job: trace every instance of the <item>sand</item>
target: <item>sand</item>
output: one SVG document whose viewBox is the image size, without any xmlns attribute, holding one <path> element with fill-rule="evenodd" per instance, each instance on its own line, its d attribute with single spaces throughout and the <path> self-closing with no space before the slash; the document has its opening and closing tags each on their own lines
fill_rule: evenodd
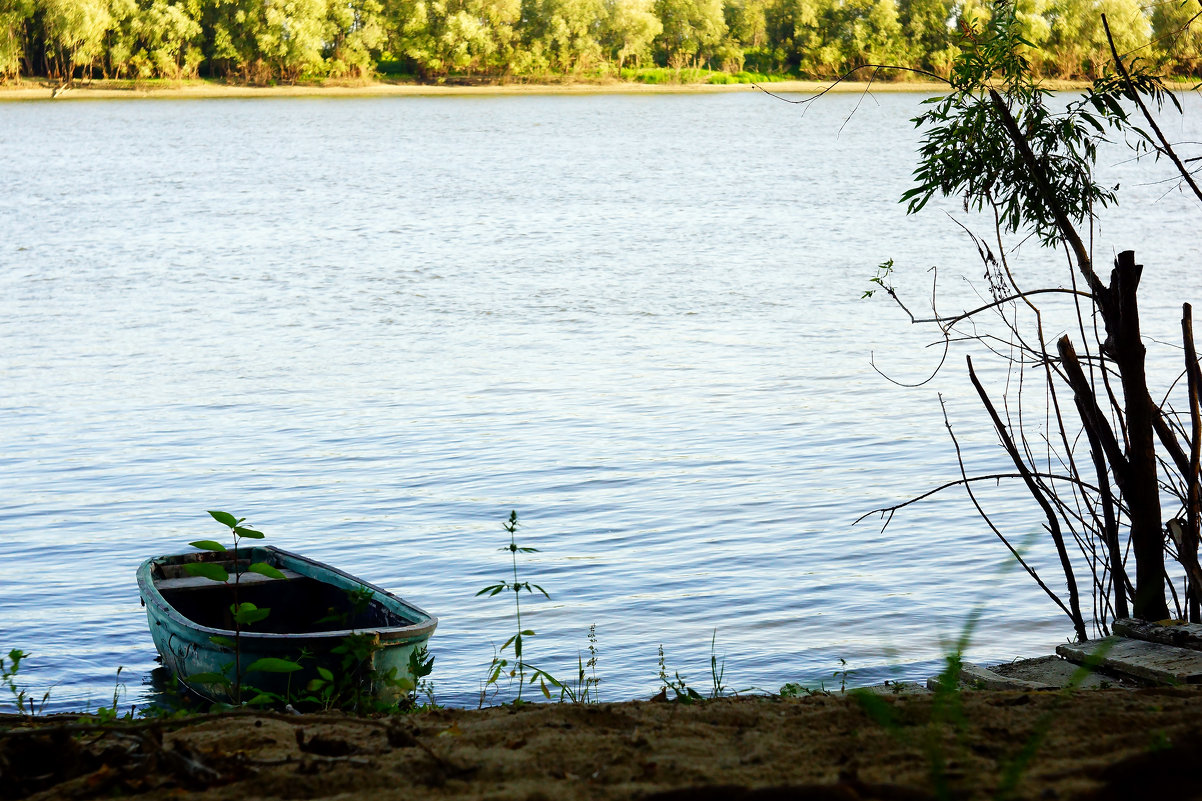
<svg viewBox="0 0 1202 801">
<path fill-rule="evenodd" d="M 74 732 L 62 719 L 42 721 L 40 735 L 26 725 L 0 736 L 0 797 L 45 799 L 132 796 L 147 799 L 341 799 L 371 801 L 402 799 L 857 799 L 994 798 L 1012 774 L 1016 799 L 1192 798 L 1202 792 L 1194 776 L 1202 743 L 1202 690 L 1195 688 L 1045 692 L 965 692 L 949 697 L 962 701 L 963 728 L 932 723 L 939 715 L 936 696 L 880 696 L 879 709 L 868 709 L 862 699 L 840 696 L 727 698 L 687 705 L 648 701 L 591 705 L 531 704 L 478 710 L 435 710 L 375 720 L 332 715 L 242 714 L 184 722 L 142 723 L 100 732 Z M 0 719 L 0 728 L 21 724 L 11 717 Z M 1015 763 L 1031 748 L 1029 763 Z"/>
<path fill-rule="evenodd" d="M 350 84 L 256 86 L 230 85 L 208 81 L 189 81 L 180 83 L 96 81 L 89 85 L 79 85 L 59 94 L 55 100 L 86 100 L 147 98 L 170 99 L 302 97 L 391 97 L 490 95 L 688 94 L 762 91 L 752 84 L 647 84 L 620 82 L 598 83 L 438 85 L 382 82 Z M 50 100 L 54 86 L 28 79 L 20 84 L 0 85 L 0 101 Z M 832 87 L 829 81 L 785 81 L 763 84 L 763 88 L 774 93 L 816 93 Z M 943 84 L 915 82 L 876 82 L 871 85 L 871 92 L 938 92 L 946 89 Z M 864 92 L 869 83 L 848 81 L 837 85 L 833 90 L 841 92 Z"/>
</svg>

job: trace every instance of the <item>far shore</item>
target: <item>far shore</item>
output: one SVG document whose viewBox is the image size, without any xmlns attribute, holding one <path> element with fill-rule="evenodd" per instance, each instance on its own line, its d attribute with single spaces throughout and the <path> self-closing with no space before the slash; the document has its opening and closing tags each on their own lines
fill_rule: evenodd
<svg viewBox="0 0 1202 801">
<path fill-rule="evenodd" d="M 634 94 L 690 94 L 767 91 L 771 93 L 816 94 L 825 91 L 845 93 L 889 93 L 904 92 L 937 94 L 947 91 L 947 85 L 935 82 L 901 81 L 843 81 L 793 80 L 751 84 L 704 84 L 700 83 L 652 84 L 619 81 L 605 82 L 434 84 L 391 82 L 331 83 L 308 85 L 249 86 L 202 80 L 176 82 L 95 80 L 62 90 L 47 81 L 28 79 L 19 83 L 0 85 L 0 101 L 124 99 L 142 98 L 169 99 L 304 97 L 375 97 Z M 1086 86 L 1085 82 L 1049 81 L 1044 84 L 1050 89 L 1071 89 Z"/>
</svg>

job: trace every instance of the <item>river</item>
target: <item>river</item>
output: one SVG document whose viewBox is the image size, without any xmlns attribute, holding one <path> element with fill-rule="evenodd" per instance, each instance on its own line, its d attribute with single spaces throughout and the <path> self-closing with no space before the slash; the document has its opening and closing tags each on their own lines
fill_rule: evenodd
<svg viewBox="0 0 1202 801">
<path fill-rule="evenodd" d="M 616 701 L 655 693 L 661 643 L 667 668 L 707 693 L 713 652 L 731 689 L 776 689 L 786 682 L 865 683 L 930 676 L 976 606 L 987 611 L 969 646 L 970 659 L 999 660 L 1047 653 L 1073 631 L 955 491 L 901 513 L 888 528 L 855 518 L 958 475 L 937 397 L 945 396 L 967 459 L 983 470 L 1003 464 L 956 355 L 935 381 L 910 389 L 883 378 L 914 382 L 939 362 L 931 330 L 914 326 L 884 295 L 861 299 L 879 262 L 894 259 L 897 283 L 920 310 L 937 264 L 946 303 L 968 305 L 983 270 L 974 247 L 949 216 L 982 226 L 950 201 L 908 218 L 898 200 L 914 166 L 921 95 L 830 95 L 805 107 L 740 92 L 714 95 L 373 98 L 2 103 L 0 116 L 0 648 L 30 651 L 25 681 L 56 710 L 107 703 L 122 666 L 123 705 L 144 703 L 155 655 L 133 577 L 140 561 L 222 533 L 205 510 L 230 510 L 265 532 L 269 543 L 324 559 L 400 594 L 441 618 L 431 645 L 438 701 L 475 706 L 492 654 L 513 631 L 509 599 L 475 597 L 477 589 L 508 576 L 504 518 L 518 511 L 522 577 L 548 590 L 522 607 L 530 662 L 572 677 L 595 623 L 601 698 Z M 1144 291 L 1148 335 L 1174 341 L 1180 300 L 1198 297 L 1197 207 L 1169 186 L 1150 182 L 1165 170 L 1113 150 L 1102 161 L 1123 187 L 1124 206 L 1103 218 L 1094 245 L 1101 255 L 1133 247 L 1148 268 Z M 1001 489 L 994 504 L 1018 538 L 1039 527 L 1020 488 Z M 1018 269 L 1067 281 L 1062 258 L 1027 243 L 1011 256 Z M 1192 97 L 1171 135 L 1202 139 L 1201 105 Z M 1037 539 L 1031 557 L 1056 582 L 1054 555 Z"/>
</svg>

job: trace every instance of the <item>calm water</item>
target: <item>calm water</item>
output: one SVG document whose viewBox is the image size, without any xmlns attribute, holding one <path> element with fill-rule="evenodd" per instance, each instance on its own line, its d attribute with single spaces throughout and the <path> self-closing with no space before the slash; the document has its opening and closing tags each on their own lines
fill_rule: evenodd
<svg viewBox="0 0 1202 801">
<path fill-rule="evenodd" d="M 206 508 L 245 514 L 274 544 L 314 555 L 394 590 L 437 615 L 435 688 L 444 704 L 474 704 L 491 655 L 510 633 L 506 601 L 474 598 L 477 588 L 506 576 L 504 517 L 518 509 L 522 543 L 540 548 L 522 568 L 553 597 L 526 607 L 531 662 L 569 674 L 596 623 L 602 696 L 613 701 L 655 692 L 659 643 L 670 667 L 706 690 L 712 636 L 733 688 L 827 679 L 845 658 L 856 682 L 924 678 L 973 605 L 988 604 L 970 656 L 998 660 L 1047 652 L 1072 629 L 1024 576 L 1003 570 L 1003 550 L 957 495 L 913 509 L 885 530 L 856 516 L 949 479 L 956 470 L 935 394 L 944 392 L 968 457 L 983 469 L 1000 462 L 959 366 L 923 388 L 903 389 L 877 375 L 869 359 L 903 381 L 916 379 L 937 362 L 930 338 L 882 299 L 858 300 L 878 262 L 893 257 L 919 309 L 935 264 L 949 305 L 973 300 L 963 280 L 981 274 L 974 248 L 938 208 L 908 219 L 896 202 L 912 170 L 918 96 L 826 97 L 807 111 L 756 95 L 0 103 L 0 647 L 31 651 L 29 683 L 52 689 L 55 709 L 98 703 L 110 696 L 117 667 L 124 665 L 130 703 L 141 701 L 155 656 L 133 580 L 139 561 L 221 533 Z M 1144 304 L 1168 312 L 1145 328 L 1173 340 L 1180 299 L 1198 299 L 1197 208 L 1118 154 L 1109 160 L 1131 201 L 1098 231 L 1098 253 L 1134 247 L 1149 266 Z M 1013 532 L 1035 531 L 1016 488 L 994 497 Z M 1057 257 L 1025 246 L 1014 258 L 1028 274 L 1064 274 Z M 1173 135 L 1202 139 L 1196 101 Z M 1034 555 L 1058 586 L 1052 559 Z"/>
</svg>

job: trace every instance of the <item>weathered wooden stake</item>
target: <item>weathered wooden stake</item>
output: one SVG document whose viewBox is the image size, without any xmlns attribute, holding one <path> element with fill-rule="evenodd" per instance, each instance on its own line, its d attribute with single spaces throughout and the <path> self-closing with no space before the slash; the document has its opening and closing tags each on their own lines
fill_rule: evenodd
<svg viewBox="0 0 1202 801">
<path fill-rule="evenodd" d="M 1141 338 L 1137 299 L 1137 292 L 1143 266 L 1135 263 L 1134 251 L 1122 251 L 1114 263 L 1110 286 L 1098 300 L 1108 335 L 1104 347 L 1119 370 L 1123 389 L 1127 435 L 1127 478 L 1124 494 L 1131 523 L 1131 539 L 1136 562 L 1135 595 L 1133 613 L 1136 618 L 1155 621 L 1169 617 L 1165 594 L 1164 539 L 1153 432 L 1153 405 L 1147 389 L 1145 370 L 1146 351 Z"/>
<path fill-rule="evenodd" d="M 1199 365 L 1192 325 L 1192 306 L 1187 303 L 1183 305 L 1182 325 L 1191 430 L 1190 453 L 1187 473 L 1184 477 L 1186 484 L 1186 518 L 1179 547 L 1179 552 L 1190 579 L 1190 622 L 1202 622 L 1202 582 L 1198 581 L 1202 573 L 1198 560 L 1199 532 L 1202 515 L 1202 479 L 1199 472 L 1202 456 L 1202 369 Z"/>
</svg>

